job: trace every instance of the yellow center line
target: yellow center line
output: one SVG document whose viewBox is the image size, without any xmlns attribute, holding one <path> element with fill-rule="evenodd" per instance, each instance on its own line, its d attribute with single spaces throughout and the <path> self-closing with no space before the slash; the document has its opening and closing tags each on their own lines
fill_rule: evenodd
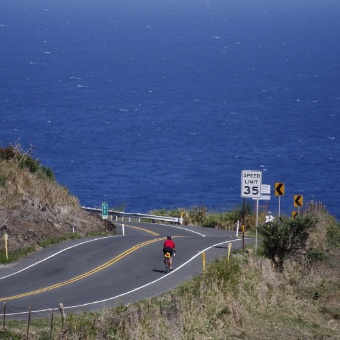
<svg viewBox="0 0 340 340">
<path fill-rule="evenodd" d="M 134 226 L 126 224 L 125 226 L 128 227 L 132 227 L 132 228 L 147 232 L 155 236 L 159 236 L 160 234 L 156 232 L 152 231 L 148 229 L 143 228 L 136 226 Z"/>
<path fill-rule="evenodd" d="M 161 238 L 153 239 L 142 243 L 131 248 L 127 250 L 105 263 L 87 272 L 66 281 L 62 282 L 43 288 L 33 291 L 12 296 L 0 298 L 0 301 L 6 301 L 37 294 L 58 288 L 75 282 L 85 278 L 98 272 L 110 266 L 123 258 L 128 255 L 142 247 L 147 245 L 164 239 L 164 237 Z"/>
</svg>

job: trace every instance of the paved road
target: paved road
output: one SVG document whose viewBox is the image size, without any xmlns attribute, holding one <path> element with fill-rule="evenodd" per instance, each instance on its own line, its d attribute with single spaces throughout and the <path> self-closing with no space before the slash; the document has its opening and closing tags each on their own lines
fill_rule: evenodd
<svg viewBox="0 0 340 340">
<path fill-rule="evenodd" d="M 26 317 L 30 306 L 34 316 L 50 315 L 52 309 L 58 308 L 59 303 L 63 303 L 66 311 L 96 310 L 108 306 L 124 304 L 159 295 L 190 279 L 196 273 L 202 273 L 201 251 L 205 251 L 207 262 L 227 254 L 227 243 L 232 241 L 233 249 L 242 247 L 242 240 L 237 238 L 235 232 L 231 232 L 207 228 L 138 223 L 127 223 L 124 228 L 126 236 L 118 236 L 75 240 L 42 250 L 14 265 L 0 267 L 0 303 L 6 303 L 6 318 L 17 318 Z M 166 235 L 172 235 L 176 244 L 177 252 L 174 261 L 174 271 L 165 276 L 164 269 L 162 247 Z"/>
</svg>

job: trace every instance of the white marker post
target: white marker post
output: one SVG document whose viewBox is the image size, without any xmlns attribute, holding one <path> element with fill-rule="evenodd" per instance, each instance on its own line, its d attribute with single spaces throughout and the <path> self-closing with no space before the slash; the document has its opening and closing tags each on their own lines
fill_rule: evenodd
<svg viewBox="0 0 340 340">
<path fill-rule="evenodd" d="M 8 261 L 8 234 L 6 233 L 5 232 L 4 236 L 5 252 L 6 258 Z"/>
</svg>

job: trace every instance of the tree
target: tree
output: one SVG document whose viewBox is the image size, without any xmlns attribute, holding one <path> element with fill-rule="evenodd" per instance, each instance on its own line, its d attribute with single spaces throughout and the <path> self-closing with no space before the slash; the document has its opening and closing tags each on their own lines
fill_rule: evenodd
<svg viewBox="0 0 340 340">
<path fill-rule="evenodd" d="M 308 256 L 307 243 L 311 230 L 316 227 L 316 219 L 310 216 L 298 217 L 295 219 L 290 219 L 287 217 L 284 216 L 277 218 L 270 224 L 259 226 L 258 230 L 260 235 L 262 236 L 263 255 L 269 258 L 279 270 L 283 270 L 284 261 L 292 257 Z"/>
</svg>

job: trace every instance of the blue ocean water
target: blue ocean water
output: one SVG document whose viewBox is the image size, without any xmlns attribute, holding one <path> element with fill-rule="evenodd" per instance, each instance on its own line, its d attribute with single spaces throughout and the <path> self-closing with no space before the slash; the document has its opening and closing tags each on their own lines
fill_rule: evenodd
<svg viewBox="0 0 340 340">
<path fill-rule="evenodd" d="M 19 142 L 27 150 L 32 143 L 36 147 L 32 154 L 54 171 L 58 183 L 64 185 L 87 206 L 100 206 L 102 201 L 107 201 L 110 207 L 124 206 L 126 211 L 146 212 L 152 209 L 187 207 L 204 204 L 211 210 L 231 209 L 241 204 L 241 170 L 263 170 L 263 184 L 271 184 L 272 192 L 269 209 L 276 213 L 278 208 L 278 197 L 274 196 L 274 182 L 285 183 L 285 194 L 281 199 L 281 213 L 292 214 L 294 195 L 303 195 L 304 203 L 311 200 L 323 202 L 330 212 L 339 218 L 340 195 L 340 3 L 335 0 L 289 0 L 283 1 L 261 0 L 143 0 L 58 0 L 2 0 L 0 4 L 0 147 Z"/>
</svg>

